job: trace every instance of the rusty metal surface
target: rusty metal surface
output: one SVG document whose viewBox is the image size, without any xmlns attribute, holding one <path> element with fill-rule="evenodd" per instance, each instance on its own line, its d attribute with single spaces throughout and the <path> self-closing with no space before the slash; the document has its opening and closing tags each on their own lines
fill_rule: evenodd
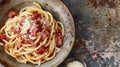
<svg viewBox="0 0 120 67">
<path fill-rule="evenodd" d="M 87 65 L 87 67 L 120 67 L 120 0 L 68 0 L 62 0 L 66 5 L 69 9 L 72 14 L 73 17 L 75 22 L 76 38 L 76 42 L 81 42 L 79 43 L 80 44 L 76 43 L 74 45 L 78 44 L 79 46 L 79 47 L 74 46 L 69 56 L 59 67 L 64 67 L 62 66 L 66 65 L 65 62 L 71 58 L 76 57 L 80 59 L 85 61 Z"/>
</svg>

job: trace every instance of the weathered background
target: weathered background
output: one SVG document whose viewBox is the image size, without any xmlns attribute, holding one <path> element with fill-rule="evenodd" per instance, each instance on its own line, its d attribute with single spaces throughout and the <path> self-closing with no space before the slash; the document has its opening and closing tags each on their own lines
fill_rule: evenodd
<svg viewBox="0 0 120 67">
<path fill-rule="evenodd" d="M 86 62 L 87 66 L 88 67 L 120 67 L 120 0 L 61 0 L 68 8 L 70 11 L 74 19 L 76 32 L 76 38 L 74 46 L 69 56 L 68 57 L 59 67 L 62 67 L 66 65 L 68 59 L 69 60 L 71 58 L 75 58 L 75 57 L 80 60 L 84 60 Z"/>
</svg>

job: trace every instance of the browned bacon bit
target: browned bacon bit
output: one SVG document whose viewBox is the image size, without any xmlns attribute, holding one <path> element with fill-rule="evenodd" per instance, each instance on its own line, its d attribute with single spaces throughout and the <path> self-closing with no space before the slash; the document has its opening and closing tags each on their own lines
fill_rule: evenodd
<svg viewBox="0 0 120 67">
<path fill-rule="evenodd" d="M 24 15 L 20 21 L 19 19 L 19 24 L 22 25 L 23 25 L 23 23 L 26 18 Z"/>
<path fill-rule="evenodd" d="M 15 34 L 20 32 L 20 28 L 16 29 L 17 28 L 13 27 L 11 28 L 14 33 Z"/>
<path fill-rule="evenodd" d="M 42 54 L 47 51 L 47 48 L 45 46 L 41 46 L 43 47 L 40 47 L 37 51 L 38 54 Z"/>
<path fill-rule="evenodd" d="M 63 39 L 62 34 L 60 37 L 59 35 L 56 39 L 56 44 L 58 45 L 56 45 L 59 49 L 63 44 L 62 43 Z"/>
<path fill-rule="evenodd" d="M 51 30 L 51 29 L 49 25 L 47 24 L 45 24 L 45 28 L 49 33 Z"/>
<path fill-rule="evenodd" d="M 33 40 L 29 39 L 26 39 L 27 43 L 32 44 L 33 44 Z"/>
<path fill-rule="evenodd" d="M 39 18 L 38 20 L 37 18 L 35 21 L 36 24 L 39 24 L 40 22 Z"/>
<path fill-rule="evenodd" d="M 43 33 L 40 40 L 42 41 L 47 37 L 50 35 L 46 32 L 44 33 Z"/>
<path fill-rule="evenodd" d="M 27 34 L 31 34 L 30 31 L 30 29 L 28 29 L 27 32 Z"/>
<path fill-rule="evenodd" d="M 38 28 L 37 32 L 41 32 L 43 30 L 42 26 L 38 26 L 37 28 Z"/>
<path fill-rule="evenodd" d="M 32 31 L 31 35 L 34 36 L 38 35 L 37 34 L 38 28 L 36 26 Z"/>
<path fill-rule="evenodd" d="M 63 37 L 61 32 L 59 28 L 57 28 L 54 33 L 56 37 L 56 46 L 59 48 L 63 45 L 62 40 L 63 42 Z"/>
<path fill-rule="evenodd" d="M 40 18 L 40 14 L 36 11 L 33 11 L 33 15 L 32 19 L 34 20 Z"/>
<path fill-rule="evenodd" d="M 4 34 L 0 34 L 1 39 L 3 40 L 7 40 L 8 39 L 6 35 Z"/>
<path fill-rule="evenodd" d="M 63 35 L 62 34 L 61 32 L 60 29 L 56 28 L 58 29 L 56 29 L 54 34 L 57 36 Z"/>
<path fill-rule="evenodd" d="M 18 15 L 18 11 L 14 10 L 10 10 L 8 14 L 9 19 L 10 18 L 13 18 Z"/>
</svg>

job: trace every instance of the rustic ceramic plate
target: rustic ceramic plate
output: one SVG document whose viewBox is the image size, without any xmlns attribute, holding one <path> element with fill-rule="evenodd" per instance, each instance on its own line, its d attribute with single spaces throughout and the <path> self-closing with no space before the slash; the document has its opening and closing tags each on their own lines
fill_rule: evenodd
<svg viewBox="0 0 120 67">
<path fill-rule="evenodd" d="M 5 22 L 7 19 L 7 15 L 8 11 L 12 8 L 16 8 L 18 10 L 22 9 L 24 7 L 29 6 L 34 4 L 32 2 L 36 1 L 40 3 L 42 5 L 43 9 L 44 9 L 52 13 L 55 18 L 63 23 L 65 28 L 65 33 L 64 40 L 63 44 L 64 44 L 61 51 L 55 56 L 55 58 L 49 61 L 42 64 L 41 63 L 41 67 L 57 67 L 68 55 L 73 45 L 73 44 L 75 37 L 75 31 L 74 22 L 72 17 L 69 11 L 66 7 L 61 1 L 57 0 L 10 0 L 9 3 L 5 2 L 7 3 L 1 6 L 0 7 L 0 28 L 4 22 L 5 24 Z M 3 47 L 0 47 L 0 60 L 5 66 L 9 65 L 7 66 L 10 67 L 34 67 L 38 65 L 34 65 L 30 63 L 24 64 L 22 64 L 18 62 L 13 58 L 5 53 Z"/>
</svg>

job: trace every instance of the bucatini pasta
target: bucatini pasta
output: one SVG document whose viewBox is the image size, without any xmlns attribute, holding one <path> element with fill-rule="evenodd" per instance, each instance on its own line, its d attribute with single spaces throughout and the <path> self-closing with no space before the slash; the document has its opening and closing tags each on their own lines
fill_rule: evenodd
<svg viewBox="0 0 120 67">
<path fill-rule="evenodd" d="M 39 4 L 35 2 L 34 1 L 34 6 L 29 6 L 24 8 L 18 13 L 14 11 L 11 11 L 9 15 L 9 19 L 6 21 L 5 25 L 1 28 L 0 32 L 0 36 L 3 42 L 0 43 L 2 45 L 4 45 L 5 52 L 15 58 L 18 62 L 22 63 L 26 63 L 29 62 L 35 64 L 40 64 L 49 60 L 53 59 L 55 56 L 57 52 L 59 52 L 63 43 L 64 32 L 64 28 L 63 24 L 59 21 L 55 20 L 50 12 L 43 10 Z"/>
</svg>

